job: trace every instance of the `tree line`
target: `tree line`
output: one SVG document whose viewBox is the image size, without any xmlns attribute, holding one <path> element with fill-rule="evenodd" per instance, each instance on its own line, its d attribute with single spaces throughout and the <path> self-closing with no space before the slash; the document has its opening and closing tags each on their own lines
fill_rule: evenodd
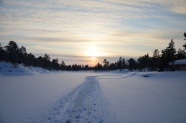
<svg viewBox="0 0 186 123">
<path fill-rule="evenodd" d="M 184 59 L 186 58 L 186 51 L 185 53 L 186 47 L 186 42 L 183 46 L 183 49 L 178 48 L 180 49 L 177 52 L 175 48 L 175 43 L 173 39 L 172 39 L 166 48 L 161 51 L 161 54 L 158 49 L 155 49 L 152 56 L 148 56 L 150 55 L 148 53 L 142 56 L 141 56 L 136 60 L 133 58 L 126 60 L 125 59 L 120 57 L 118 61 L 114 63 L 109 63 L 105 58 L 103 61 L 103 65 L 99 63 L 93 68 L 96 70 L 114 70 L 118 69 L 122 70 L 123 69 L 127 69 L 131 71 L 135 70 L 146 71 L 144 70 L 153 71 L 161 71 L 174 70 L 174 68 L 169 65 L 169 63 L 175 61 L 175 60 Z M 184 33 L 185 40 L 186 40 L 186 33 Z"/>
<path fill-rule="evenodd" d="M 44 56 L 35 57 L 32 53 L 27 53 L 26 48 L 23 46 L 19 47 L 15 41 L 10 41 L 7 46 L 2 47 L 0 43 L 0 61 L 4 61 L 13 63 L 15 65 L 19 64 L 23 64 L 25 66 L 30 66 L 39 67 L 50 70 L 75 70 L 73 71 L 82 70 L 89 70 L 93 68 L 87 65 L 79 65 L 75 64 L 71 65 L 65 65 L 65 62 L 63 61 L 62 60 L 60 64 L 58 58 L 52 60 L 48 54 L 44 54 Z"/>
<path fill-rule="evenodd" d="M 10 41 L 7 46 L 1 46 L 1 43 L 0 46 L 0 61 L 4 61 L 13 63 L 15 65 L 19 64 L 23 64 L 25 66 L 30 66 L 39 67 L 50 70 L 64 70 L 69 71 L 74 70 L 72 71 L 85 70 L 106 71 L 110 70 L 114 70 L 121 69 L 119 70 L 128 69 L 131 71 L 136 70 L 144 71 L 147 69 L 151 71 L 159 71 L 170 70 L 174 69 L 169 66 L 169 63 L 175 60 L 182 59 L 186 58 L 186 51 L 185 53 L 186 46 L 186 42 L 183 46 L 183 49 L 180 49 L 176 52 L 174 40 L 172 39 L 166 48 L 160 52 L 156 48 L 154 51 L 152 56 L 150 58 L 149 54 L 144 54 L 146 55 L 141 56 L 136 60 L 132 58 L 126 60 L 120 56 L 117 62 L 111 63 L 106 59 L 103 60 L 103 64 L 99 63 L 98 63 L 93 67 L 92 67 L 88 65 L 79 65 L 75 64 L 71 65 L 65 65 L 64 61 L 59 62 L 58 58 L 52 60 L 48 54 L 44 54 L 44 56 L 35 57 L 32 53 L 27 53 L 26 48 L 23 46 L 19 47 L 15 41 Z M 184 37 L 186 38 L 186 33 L 184 33 Z"/>
</svg>

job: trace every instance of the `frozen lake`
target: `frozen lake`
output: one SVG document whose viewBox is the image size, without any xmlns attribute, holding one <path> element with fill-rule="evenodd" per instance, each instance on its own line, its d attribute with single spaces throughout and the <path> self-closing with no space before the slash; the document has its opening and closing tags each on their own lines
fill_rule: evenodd
<svg viewBox="0 0 186 123">
<path fill-rule="evenodd" d="M 186 122 L 186 81 L 185 83 L 186 76 L 186 72 L 181 72 L 129 72 L 125 73 L 115 72 L 48 72 L 44 74 L 22 75 L 17 76 L 11 75 L 4 75 L 0 76 L 0 122 L 3 123 L 57 123 L 76 122 L 80 123 L 84 122 L 97 123 L 123 122 L 128 123 L 181 123 Z"/>
</svg>

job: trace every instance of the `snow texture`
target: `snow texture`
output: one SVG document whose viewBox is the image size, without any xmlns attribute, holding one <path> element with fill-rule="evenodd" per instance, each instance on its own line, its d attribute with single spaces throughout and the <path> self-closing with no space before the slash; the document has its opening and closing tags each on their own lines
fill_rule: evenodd
<svg viewBox="0 0 186 123">
<path fill-rule="evenodd" d="M 121 72 L 117 71 L 113 72 L 52 72 L 39 68 L 32 68 L 19 65 L 15 68 L 10 64 L 1 62 L 0 81 L 0 123 L 77 123 L 130 123 L 186 123 L 186 71 L 172 72 L 129 72 L 125 71 Z M 16 72 L 9 72 L 10 69 Z M 21 72 L 18 70 L 24 70 Z"/>
<path fill-rule="evenodd" d="M 54 105 L 50 107 L 47 112 L 44 112 L 41 116 L 36 118 L 37 119 L 32 119 L 31 123 L 76 123 L 108 123 L 115 122 L 117 121 L 113 121 L 115 117 L 110 116 L 108 107 L 104 99 L 98 82 L 94 76 L 88 76 L 90 77 L 86 77 L 85 82 L 80 85 L 72 91 L 66 95 L 60 98 Z"/>
<path fill-rule="evenodd" d="M 165 72 L 163 73 L 153 72 L 151 73 L 143 73 L 131 74 L 131 76 L 126 75 L 116 76 L 112 80 L 110 76 L 104 77 L 105 78 L 100 77 L 99 81 L 103 91 L 109 102 L 111 107 L 114 111 L 118 122 L 131 123 L 181 123 L 186 122 L 186 83 L 185 78 L 186 72 Z M 148 76 L 150 77 L 144 77 L 144 75 Z"/>
<path fill-rule="evenodd" d="M 0 62 L 0 75 L 3 76 L 15 76 L 22 75 L 20 76 L 27 75 L 41 74 L 44 73 L 49 73 L 51 72 L 47 70 L 42 68 L 36 67 L 31 67 L 33 66 L 28 67 L 24 66 L 21 64 L 14 64 L 1 61 Z"/>
</svg>

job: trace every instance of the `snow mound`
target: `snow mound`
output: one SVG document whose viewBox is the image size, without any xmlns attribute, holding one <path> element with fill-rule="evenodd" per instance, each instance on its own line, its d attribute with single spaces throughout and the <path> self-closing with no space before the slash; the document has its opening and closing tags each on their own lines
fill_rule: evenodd
<svg viewBox="0 0 186 123">
<path fill-rule="evenodd" d="M 174 62 L 170 62 L 169 65 L 185 65 L 186 63 L 186 59 L 183 59 L 179 60 L 175 60 Z"/>
<path fill-rule="evenodd" d="M 36 67 L 31 67 L 33 66 L 28 67 L 23 65 L 24 64 L 15 64 L 9 63 L 2 61 L 0 61 L 0 76 L 13 75 L 29 75 L 38 74 L 47 73 L 51 72 L 47 70 L 42 68 Z"/>
</svg>

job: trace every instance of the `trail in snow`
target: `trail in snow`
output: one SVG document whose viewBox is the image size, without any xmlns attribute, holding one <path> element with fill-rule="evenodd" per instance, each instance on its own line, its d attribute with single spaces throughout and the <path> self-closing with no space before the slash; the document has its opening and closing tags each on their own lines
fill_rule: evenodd
<svg viewBox="0 0 186 123">
<path fill-rule="evenodd" d="M 104 98 L 103 94 L 102 94 L 100 86 L 95 76 L 90 76 L 85 78 L 85 82 L 76 88 L 68 94 L 64 96 L 60 99 L 52 106 L 46 111 L 44 112 L 39 116 L 34 119 L 31 120 L 31 123 L 105 123 L 116 122 L 114 117 L 109 109 L 109 108 L 108 104 Z"/>
</svg>

